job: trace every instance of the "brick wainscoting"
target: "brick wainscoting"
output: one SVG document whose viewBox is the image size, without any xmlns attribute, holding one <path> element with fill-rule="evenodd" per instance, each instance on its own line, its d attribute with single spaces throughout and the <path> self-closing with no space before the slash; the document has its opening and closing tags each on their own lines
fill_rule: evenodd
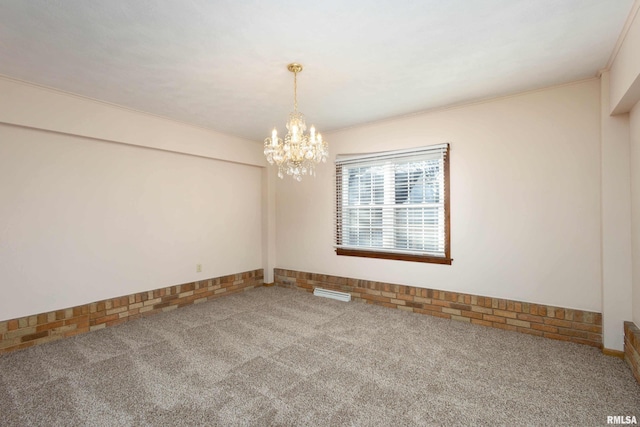
<svg viewBox="0 0 640 427">
<path fill-rule="evenodd" d="M 281 269 L 275 269 L 275 282 L 278 286 L 299 288 L 312 292 L 315 286 L 350 293 L 355 301 L 360 301 L 408 311 L 508 330 L 602 348 L 602 317 L 600 313 L 487 297 L 400 285 Z"/>
<path fill-rule="evenodd" d="M 120 324 L 129 320 L 189 305 L 263 285 L 263 268 L 241 273 L 163 288 L 114 298 L 70 308 L 0 322 L 0 354 L 63 338 L 95 330 Z"/>
<path fill-rule="evenodd" d="M 624 343 L 625 355 L 625 359 L 630 366 L 634 376 L 640 384 L 640 329 L 632 322 L 625 322 L 624 325 L 625 338 Z"/>
</svg>

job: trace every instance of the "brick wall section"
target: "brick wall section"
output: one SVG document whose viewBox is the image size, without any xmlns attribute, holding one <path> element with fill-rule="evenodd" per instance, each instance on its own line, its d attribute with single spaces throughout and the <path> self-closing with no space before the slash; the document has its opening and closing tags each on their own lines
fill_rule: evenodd
<svg viewBox="0 0 640 427">
<path fill-rule="evenodd" d="M 630 366 L 634 376 L 640 384 L 640 329 L 632 322 L 624 322 L 624 328 L 625 336 L 624 345 L 625 359 Z"/>
<path fill-rule="evenodd" d="M 449 319 L 529 334 L 559 340 L 572 342 L 602 348 L 602 317 L 600 313 L 480 296 L 349 278 L 281 269 L 275 269 L 275 283 L 279 286 L 304 289 L 310 292 L 316 287 L 351 293 L 352 300 Z"/>
<path fill-rule="evenodd" d="M 75 307 L 0 322 L 0 354 L 75 335 L 120 324 L 133 319 L 171 310 L 253 288 L 263 285 L 263 269 L 251 271 L 148 291 L 91 303 Z"/>
</svg>

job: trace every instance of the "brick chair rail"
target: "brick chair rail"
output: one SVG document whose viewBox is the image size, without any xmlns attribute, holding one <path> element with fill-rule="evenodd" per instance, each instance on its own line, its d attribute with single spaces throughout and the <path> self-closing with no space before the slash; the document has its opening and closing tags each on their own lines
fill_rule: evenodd
<svg viewBox="0 0 640 427">
<path fill-rule="evenodd" d="M 0 354 L 75 335 L 120 324 L 130 320 L 160 312 L 164 312 L 253 288 L 263 285 L 263 268 L 250 271 L 137 293 L 50 312 L 33 315 L 10 320 L 0 321 Z"/>
<path fill-rule="evenodd" d="M 275 268 L 275 283 L 279 286 L 302 289 L 311 292 L 317 287 L 350 293 L 353 300 L 397 309 L 486 326 L 602 348 L 602 313 L 579 310 L 466 294 L 349 278 Z"/>
</svg>

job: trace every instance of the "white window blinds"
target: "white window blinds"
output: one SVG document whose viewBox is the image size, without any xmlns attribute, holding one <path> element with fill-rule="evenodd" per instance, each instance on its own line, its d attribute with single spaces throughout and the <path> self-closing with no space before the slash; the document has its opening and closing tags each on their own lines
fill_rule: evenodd
<svg viewBox="0 0 640 427">
<path fill-rule="evenodd" d="M 408 254 L 448 258 L 448 212 L 447 193 L 448 158 L 449 144 L 443 144 L 422 148 L 356 155 L 339 155 L 336 160 L 336 229 L 335 242 L 337 248 L 389 253 Z"/>
</svg>

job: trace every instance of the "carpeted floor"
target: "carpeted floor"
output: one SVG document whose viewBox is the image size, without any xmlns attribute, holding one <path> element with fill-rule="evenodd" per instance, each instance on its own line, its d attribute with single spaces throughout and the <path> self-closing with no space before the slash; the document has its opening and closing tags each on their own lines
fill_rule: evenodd
<svg viewBox="0 0 640 427">
<path fill-rule="evenodd" d="M 285 425 L 338 426 L 473 425 L 592 426 L 607 425 L 607 415 L 640 416 L 640 389 L 623 360 L 602 355 L 598 349 L 357 303 L 344 303 L 317 297 L 305 292 L 272 287 L 257 289 L 88 334 L 0 356 L 0 426 L 76 426 Z"/>
</svg>

